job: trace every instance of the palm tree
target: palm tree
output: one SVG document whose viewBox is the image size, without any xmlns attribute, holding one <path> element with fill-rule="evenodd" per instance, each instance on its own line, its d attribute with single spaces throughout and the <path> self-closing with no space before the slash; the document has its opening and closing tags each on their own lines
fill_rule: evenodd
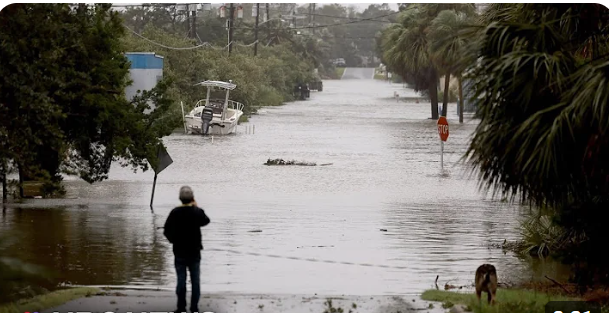
<svg viewBox="0 0 609 313">
<path fill-rule="evenodd" d="M 383 58 L 387 64 L 388 68 L 402 77 L 406 81 L 411 80 L 414 84 L 415 90 L 428 90 L 431 102 L 431 111 L 432 119 L 438 119 L 438 107 L 437 90 L 438 76 L 436 68 L 431 61 L 428 48 L 429 44 L 426 32 L 429 23 L 422 17 L 421 12 L 418 7 L 414 6 L 400 13 L 398 19 L 398 23 L 392 25 L 383 32 L 381 45 L 383 52 Z"/>
<path fill-rule="evenodd" d="M 609 124 L 609 10 L 598 4 L 513 4 L 509 5 L 492 5 L 485 16 L 490 23 L 478 36 L 480 63 L 473 71 L 473 86 L 477 100 L 477 114 L 481 119 L 469 147 L 467 155 L 475 169 L 479 170 L 481 182 L 488 188 L 492 188 L 513 199 L 518 195 L 521 199 L 554 209 L 560 217 L 560 225 L 587 236 L 588 240 L 575 255 L 583 255 L 589 265 L 607 263 L 608 256 L 598 248 L 609 240 L 609 234 L 606 230 L 604 215 L 609 202 Z"/>
<path fill-rule="evenodd" d="M 446 117 L 449 92 L 449 81 L 451 75 L 455 75 L 458 81 L 459 95 L 459 122 L 463 124 L 463 96 L 462 75 L 466 68 L 475 62 L 470 59 L 466 59 L 468 55 L 467 50 L 475 47 L 466 35 L 464 28 L 472 22 L 472 18 L 463 12 L 457 12 L 454 10 L 445 10 L 440 12 L 436 18 L 432 21 L 429 35 L 431 42 L 430 53 L 434 62 L 438 68 L 443 70 L 445 77 L 445 82 L 442 115 Z"/>
<path fill-rule="evenodd" d="M 431 39 L 430 35 L 433 21 L 443 10 L 452 10 L 470 15 L 474 13 L 474 5 L 470 4 L 412 4 L 402 10 L 398 18 L 398 23 L 392 25 L 383 32 L 382 41 L 383 58 L 389 69 L 399 74 L 404 80 L 414 82 L 415 90 L 428 90 L 431 102 L 432 119 L 438 119 L 438 104 L 437 93 L 439 68 L 430 52 Z M 442 115 L 446 115 L 445 109 Z"/>
</svg>

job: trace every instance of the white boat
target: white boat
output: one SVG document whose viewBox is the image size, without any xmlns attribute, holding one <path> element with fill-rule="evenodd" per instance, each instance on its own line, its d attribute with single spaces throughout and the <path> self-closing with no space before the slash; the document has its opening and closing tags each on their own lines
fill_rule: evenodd
<svg viewBox="0 0 609 313">
<path fill-rule="evenodd" d="M 210 124 L 209 135 L 227 135 L 235 132 L 239 120 L 243 113 L 244 104 L 229 99 L 230 91 L 235 89 L 236 85 L 231 81 L 227 82 L 219 81 L 203 81 L 194 85 L 207 87 L 207 98 L 196 102 L 194 109 L 184 116 L 187 132 L 191 134 L 202 134 L 202 124 L 201 115 L 204 108 L 208 106 L 213 107 L 213 118 Z M 212 88 L 219 88 L 225 90 L 225 99 L 210 99 Z"/>
</svg>

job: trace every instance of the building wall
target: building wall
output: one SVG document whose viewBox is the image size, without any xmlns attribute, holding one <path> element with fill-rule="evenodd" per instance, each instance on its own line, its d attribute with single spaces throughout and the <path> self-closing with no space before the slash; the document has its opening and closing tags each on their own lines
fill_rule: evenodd
<svg viewBox="0 0 609 313">
<path fill-rule="evenodd" d="M 125 89 L 126 97 L 129 101 L 136 95 L 138 91 L 150 90 L 156 86 L 157 82 L 161 80 L 163 76 L 163 57 L 159 56 L 152 52 L 134 52 L 125 54 L 131 63 L 130 73 L 130 77 L 133 83 Z M 153 103 L 151 105 L 153 110 L 154 108 Z"/>
</svg>

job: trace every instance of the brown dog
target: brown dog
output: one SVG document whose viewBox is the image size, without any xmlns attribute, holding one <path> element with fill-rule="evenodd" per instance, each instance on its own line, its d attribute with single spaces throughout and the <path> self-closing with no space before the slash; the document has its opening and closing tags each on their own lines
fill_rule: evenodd
<svg viewBox="0 0 609 313">
<path fill-rule="evenodd" d="M 488 300 L 489 304 L 494 305 L 498 283 L 497 282 L 497 276 L 496 269 L 493 265 L 489 264 L 484 264 L 479 266 L 476 272 L 475 277 L 475 289 L 478 300 L 479 298 L 479 303 L 481 303 L 481 294 L 484 290 L 488 295 Z"/>
</svg>

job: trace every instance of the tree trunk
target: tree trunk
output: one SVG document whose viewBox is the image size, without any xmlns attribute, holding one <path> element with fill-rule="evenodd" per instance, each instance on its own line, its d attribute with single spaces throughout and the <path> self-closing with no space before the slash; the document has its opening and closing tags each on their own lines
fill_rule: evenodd
<svg viewBox="0 0 609 313">
<path fill-rule="evenodd" d="M 2 195 L 3 193 L 2 203 L 6 203 L 7 201 L 7 176 L 7 171 L 8 167 L 6 163 L 4 161 L 2 164 L 2 174 L 1 172 L 2 178 Z"/>
<path fill-rule="evenodd" d="M 23 175 L 24 175 L 21 164 L 17 164 L 18 168 L 19 180 L 19 195 L 21 199 L 24 198 L 23 181 Z"/>
<path fill-rule="evenodd" d="M 464 111 L 463 113 L 464 108 L 463 89 L 462 81 L 462 77 L 460 75 L 458 76 L 457 77 L 458 83 L 459 103 L 459 123 L 463 123 L 463 117 Z"/>
<path fill-rule="evenodd" d="M 447 115 L 447 111 L 449 96 L 449 90 L 450 76 L 450 72 L 447 72 L 445 75 L 444 89 L 443 102 L 442 112 L 442 116 L 446 117 Z"/>
<path fill-rule="evenodd" d="M 439 118 L 438 109 L 438 91 L 437 78 L 436 80 L 435 78 L 431 80 L 430 85 L 428 90 L 431 103 L 431 110 L 432 116 L 431 114 L 433 120 L 437 120 Z"/>
</svg>

